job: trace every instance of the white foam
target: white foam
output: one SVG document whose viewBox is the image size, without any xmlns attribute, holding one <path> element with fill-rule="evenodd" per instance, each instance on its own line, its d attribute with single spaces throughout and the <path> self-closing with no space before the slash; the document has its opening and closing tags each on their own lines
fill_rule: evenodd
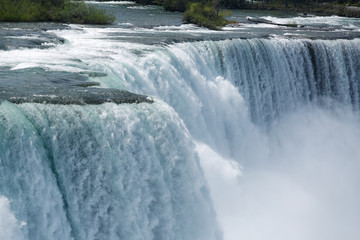
<svg viewBox="0 0 360 240">
<path fill-rule="evenodd" d="M 12 70 L 16 70 L 30 68 L 35 68 L 40 66 L 39 64 L 35 63 L 20 63 L 15 66 L 10 69 Z"/>
<path fill-rule="evenodd" d="M 19 223 L 10 208 L 10 203 L 9 199 L 5 197 L 0 195 L 0 239 L 9 240 L 21 240 L 25 239 L 21 231 L 21 227 L 27 224 L 23 222 Z"/>
<path fill-rule="evenodd" d="M 148 5 L 144 6 L 130 6 L 126 8 L 130 9 L 134 9 L 145 10 L 152 9 L 156 9 L 159 7 L 157 6 Z"/>
<path fill-rule="evenodd" d="M 102 2 L 96 1 L 84 1 L 88 4 L 101 4 L 116 5 L 130 5 L 135 4 L 135 2 L 129 1 L 100 1 Z"/>
<path fill-rule="evenodd" d="M 286 116 L 272 128 L 270 132 L 261 137 L 269 139 L 261 144 L 257 141 L 251 143 L 257 146 L 259 151 L 269 151 L 269 155 L 264 155 L 267 163 L 253 167 L 241 167 L 230 159 L 225 158 L 203 143 L 197 143 L 197 149 L 205 175 L 208 181 L 220 223 L 224 231 L 224 239 L 229 240 L 247 239 L 258 240 L 267 240 L 271 239 L 284 240 L 290 239 L 299 240 L 317 240 L 321 239 L 336 240 L 344 238 L 356 240 L 360 234 L 360 229 L 356 226 L 360 219 L 360 209 L 358 205 L 360 198 L 357 184 L 360 180 L 360 150 L 358 146 L 360 139 L 360 132 L 359 117 L 350 110 L 341 108 L 334 111 L 330 111 L 315 107 L 309 107 L 295 112 Z M 246 146 L 238 145 L 245 150 Z"/>
<path fill-rule="evenodd" d="M 270 16 L 265 16 L 267 17 L 262 17 L 265 19 L 275 23 L 286 24 L 298 24 L 307 26 L 311 26 L 336 27 L 345 27 L 353 29 L 359 29 L 360 25 L 357 19 L 354 19 L 336 16 L 318 16 L 304 17 L 282 18 Z"/>
<path fill-rule="evenodd" d="M 130 90 L 134 92 L 151 94 L 164 100 L 175 109 L 190 130 L 192 138 L 198 142 L 196 146 L 205 174 L 210 185 L 214 202 L 226 240 L 251 239 L 255 240 L 284 239 L 315 240 L 323 239 L 332 240 L 356 240 L 360 235 L 357 224 L 360 220 L 359 195 L 357 187 L 360 169 L 359 165 L 360 153 L 358 147 L 360 132 L 358 114 L 349 110 L 321 108 L 315 106 L 299 109 L 302 88 L 309 79 L 304 77 L 303 66 L 312 60 L 307 56 L 303 58 L 305 41 L 280 39 L 260 40 L 183 43 L 162 47 L 120 42 L 115 40 L 109 40 L 105 33 L 133 31 L 126 29 L 81 28 L 54 32 L 67 39 L 65 45 L 46 50 L 23 50 L 0 53 L 0 64 L 7 64 L 19 69 L 38 64 L 48 68 L 76 71 L 83 69 L 107 72 L 108 76 L 98 80 L 105 86 Z M 341 66 L 343 57 L 339 53 L 341 44 L 350 48 L 358 44 L 358 40 L 348 41 L 319 41 L 311 41 L 314 50 L 317 46 L 320 57 L 321 49 L 326 47 L 337 67 Z M 274 120 L 277 109 L 283 116 L 265 131 L 252 123 L 248 108 L 250 104 L 243 101 L 250 93 L 259 96 L 252 102 L 255 118 L 260 115 L 259 126 L 263 123 L 264 114 Z M 139 32 L 175 31 L 184 29 L 169 26 L 152 29 L 135 29 Z M 141 120 L 129 112 L 135 123 L 128 119 L 123 120 L 130 130 Z M 271 91 L 277 88 L 280 101 L 272 106 Z M 243 95 L 238 92 L 235 81 L 242 78 L 248 80 L 241 88 Z M 106 105 L 108 111 L 123 116 L 123 110 Z M 341 84 L 344 89 L 337 87 L 339 95 L 348 91 L 345 84 Z M 344 74 L 339 69 L 337 80 L 345 80 Z M 100 110 L 100 117 L 106 118 L 107 111 Z M 60 113 L 48 110 L 51 118 Z M 265 61 L 266 57 L 273 60 L 271 66 Z M 115 137 L 116 127 L 108 137 Z M 263 87 L 261 91 L 252 90 L 259 86 Z M 251 81 L 253 89 L 246 86 Z M 153 111 L 145 108 L 138 111 Z M 241 53 L 234 57 L 233 52 Z M 348 97 L 343 94 L 345 103 Z M 104 127 L 104 131 L 112 130 Z M 110 123 L 116 125 L 116 121 Z"/>
</svg>

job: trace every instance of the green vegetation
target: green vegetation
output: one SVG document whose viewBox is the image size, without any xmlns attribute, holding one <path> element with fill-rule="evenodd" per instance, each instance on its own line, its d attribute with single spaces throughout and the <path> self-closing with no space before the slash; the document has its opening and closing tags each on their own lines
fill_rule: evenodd
<svg viewBox="0 0 360 240">
<path fill-rule="evenodd" d="M 231 12 L 227 11 L 222 11 L 220 10 L 226 7 L 240 7 L 246 0 L 136 0 L 134 1 L 140 4 L 152 4 L 159 5 L 163 6 L 165 10 L 171 11 L 175 11 L 184 12 L 183 21 L 187 23 L 193 23 L 211 29 L 218 30 L 230 22 L 224 17 L 231 15 Z"/>
<path fill-rule="evenodd" d="M 349 17 L 360 17 L 360 0 L 267 0 L 255 1 L 253 0 L 244 6 L 247 9 L 266 10 L 270 10 L 293 11 L 303 13 L 310 13 L 318 15 L 335 15 Z"/>
<path fill-rule="evenodd" d="M 221 11 L 217 11 L 217 10 L 214 5 L 209 2 L 197 2 L 195 3 L 191 3 L 189 4 L 187 9 L 184 14 L 183 20 L 188 23 L 194 23 L 200 26 L 206 27 L 210 29 L 218 30 L 220 26 L 221 27 L 224 26 L 229 23 L 225 18 L 225 16 L 229 13 L 227 12 Z"/>
<path fill-rule="evenodd" d="M 230 22 L 225 17 L 231 14 L 221 9 L 254 9 L 294 11 L 305 13 L 314 13 L 320 15 L 335 15 L 360 18 L 360 0 L 132 0 L 141 4 L 154 4 L 163 6 L 167 10 L 184 12 L 183 21 L 189 23 L 194 23 L 201 26 L 217 30 Z M 22 21 L 26 22 L 41 21 L 45 21 L 86 24 L 109 24 L 115 20 L 114 16 L 109 15 L 103 10 L 85 4 L 84 1 L 58 0 L 0 0 L 0 21 Z"/>
<path fill-rule="evenodd" d="M 114 21 L 114 17 L 107 15 L 105 11 L 91 6 L 87 6 L 83 1 L 75 2 L 68 0 L 0 0 L 0 21 L 17 22 L 24 22 L 47 21 L 68 23 L 89 24 L 108 24 Z"/>
<path fill-rule="evenodd" d="M 240 9 L 269 10 L 292 11 L 299 12 L 304 14 L 309 13 L 320 15 L 336 15 L 348 17 L 355 17 L 360 18 L 360 0 L 133 0 L 136 2 L 142 4 L 151 4 L 162 5 L 167 10 L 184 12 L 184 21 L 186 22 L 193 23 L 213 29 L 218 29 L 228 23 L 225 17 L 227 14 L 222 13 L 221 9 Z M 214 10 L 215 8 L 216 15 L 214 15 Z"/>
<path fill-rule="evenodd" d="M 246 5 L 246 1 L 244 0 L 155 0 L 157 4 L 163 5 L 166 10 L 175 11 L 185 12 L 185 11 L 190 8 L 191 3 L 201 3 L 204 7 L 205 5 L 209 6 L 210 5 L 215 8 L 217 12 L 221 9 L 237 9 L 242 8 Z M 141 1 L 145 1 L 143 0 L 136 0 L 137 2 Z M 149 1 L 151 0 L 146 0 Z"/>
</svg>

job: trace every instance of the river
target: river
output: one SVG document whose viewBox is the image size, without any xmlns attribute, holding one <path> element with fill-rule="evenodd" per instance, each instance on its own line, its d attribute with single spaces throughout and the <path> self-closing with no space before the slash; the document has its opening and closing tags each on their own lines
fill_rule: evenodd
<svg viewBox="0 0 360 240">
<path fill-rule="evenodd" d="M 182 13 L 167 12 L 157 6 L 144 6 L 125 2 L 86 2 L 111 12 L 116 18 L 114 25 L 106 26 L 41 23 L 0 23 L 0 239 L 23 240 L 108 240 L 117 239 L 172 240 L 276 240 L 336 240 L 341 239 L 354 240 L 360 238 L 360 193 L 358 187 L 360 179 L 360 20 L 338 17 L 301 16 L 294 13 L 251 11 L 234 11 L 230 18 L 239 22 L 217 31 L 182 24 Z M 250 16 L 281 24 L 298 24 L 297 28 L 248 22 Z"/>
</svg>

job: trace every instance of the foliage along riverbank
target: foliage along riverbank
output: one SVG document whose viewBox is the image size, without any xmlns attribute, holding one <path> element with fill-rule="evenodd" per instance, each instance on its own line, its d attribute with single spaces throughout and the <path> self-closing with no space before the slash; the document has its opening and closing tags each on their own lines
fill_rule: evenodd
<svg viewBox="0 0 360 240">
<path fill-rule="evenodd" d="M 184 13 L 183 20 L 186 23 L 193 23 L 199 26 L 204 27 L 215 30 L 218 30 L 222 27 L 231 22 L 225 18 L 231 14 L 231 12 L 222 10 L 225 9 L 224 4 L 228 6 L 233 6 L 229 3 L 235 0 L 133 0 L 137 3 L 142 4 L 152 4 L 159 5 L 163 6 L 165 10 L 170 11 L 178 11 Z"/>
<path fill-rule="evenodd" d="M 212 29 L 219 29 L 229 23 L 231 23 L 225 17 L 231 15 L 231 12 L 227 11 L 223 11 L 223 9 L 236 9 L 259 10 L 274 10 L 288 12 L 297 12 L 305 16 L 308 14 L 312 14 L 325 16 L 336 15 L 346 17 L 360 18 L 360 2 L 357 0 L 133 0 L 140 4 L 151 4 L 162 5 L 167 10 L 184 12 L 183 22 L 192 23 Z"/>
<path fill-rule="evenodd" d="M 265 3 L 259 2 L 252 4 L 248 4 L 242 9 L 255 10 L 271 10 L 292 12 L 296 12 L 300 13 L 305 16 L 308 14 L 312 14 L 322 16 L 328 16 L 335 15 L 345 17 L 360 18 L 360 5 L 351 5 L 343 3 L 344 4 L 340 4 L 336 2 L 314 3 L 303 4 L 295 3 L 289 4 L 286 6 L 281 3 Z"/>
<path fill-rule="evenodd" d="M 208 28 L 214 30 L 219 30 L 221 26 L 222 27 L 230 23 L 225 17 L 231 14 L 229 13 L 231 12 L 223 11 L 217 11 L 215 7 L 212 4 L 208 3 L 203 3 L 198 2 L 194 3 L 190 3 L 186 11 L 184 12 L 183 21 L 187 23 L 193 23 L 198 25 L 199 26 Z"/>
<path fill-rule="evenodd" d="M 87 6 L 83 1 L 75 2 L 68 0 L 0 0 L 0 21 L 7 22 L 35 22 L 44 21 L 68 23 L 89 24 L 107 24 L 111 23 L 115 20 L 114 16 L 108 15 L 104 10 L 98 9 L 92 6 Z"/>
<path fill-rule="evenodd" d="M 312 14 L 325 16 L 336 15 L 346 17 L 360 18 L 360 0 L 133 0 L 136 2 L 142 4 L 153 4 L 162 5 L 167 10 L 184 12 L 184 21 L 215 29 L 227 24 L 225 16 L 229 16 L 229 11 L 225 14 L 220 10 L 225 9 L 236 9 L 259 10 L 274 10 L 288 12 L 297 12 L 303 14 Z M 212 14 L 216 11 L 216 15 Z"/>
<path fill-rule="evenodd" d="M 354 5 L 356 0 L 339 0 L 335 1 L 329 0 L 233 0 L 132 0 L 141 4 L 154 4 L 163 6 L 165 10 L 184 12 L 183 22 L 192 23 L 211 29 L 218 30 L 230 22 L 225 18 L 232 14 L 228 11 L 223 11 L 223 9 L 243 9 L 266 10 L 294 11 L 302 13 L 322 15 L 335 15 L 349 17 L 360 17 L 360 8 Z M 28 22 L 43 21 L 84 24 L 110 24 L 115 20 L 114 16 L 109 15 L 103 10 L 87 5 L 82 1 L 75 2 L 68 0 L 0 0 L 0 21 L 17 22 Z"/>
</svg>

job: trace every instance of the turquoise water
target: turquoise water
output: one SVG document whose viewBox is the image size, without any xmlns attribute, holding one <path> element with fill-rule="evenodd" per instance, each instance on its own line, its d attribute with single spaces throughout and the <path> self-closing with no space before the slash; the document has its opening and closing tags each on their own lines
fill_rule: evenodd
<svg viewBox="0 0 360 240">
<path fill-rule="evenodd" d="M 239 20 L 239 25 L 226 27 L 219 32 L 181 24 L 181 13 L 168 13 L 158 7 L 109 2 L 96 4 L 113 12 L 117 19 L 113 26 L 68 25 L 45 23 L 0 23 L 0 99 L 0 123 L 0 239 L 50 240 L 54 239 L 99 240 L 117 239 L 196 240 L 221 239 L 229 240 L 246 239 L 267 240 L 298 239 L 316 240 L 359 239 L 360 233 L 357 225 L 360 216 L 358 183 L 360 179 L 360 152 L 358 147 L 360 132 L 359 108 L 360 104 L 360 48 L 358 20 L 333 17 L 270 16 L 257 12 L 234 12 L 233 17 Z M 297 21 L 305 26 L 299 29 L 248 23 L 247 16 L 258 17 L 280 23 Z M 134 99 L 143 99 L 134 104 L 116 100 L 121 91 L 137 94 Z M 14 97 L 23 99 L 22 104 L 15 104 Z M 70 96 L 72 102 L 63 100 Z"/>
</svg>

